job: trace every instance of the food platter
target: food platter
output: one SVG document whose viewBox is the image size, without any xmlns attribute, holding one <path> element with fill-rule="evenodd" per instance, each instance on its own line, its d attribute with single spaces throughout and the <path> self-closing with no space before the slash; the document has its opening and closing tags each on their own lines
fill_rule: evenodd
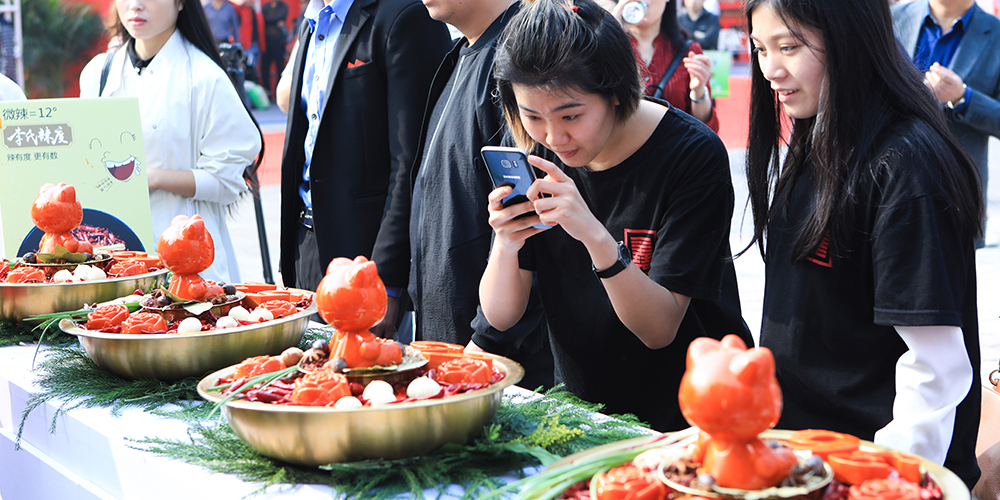
<svg viewBox="0 0 1000 500">
<path fill-rule="evenodd" d="M 502 380 L 486 388 L 442 398 L 347 409 L 309 406 L 274 405 L 237 400 L 228 402 L 221 408 L 230 425 L 238 436 L 263 455 L 299 465 L 314 466 L 374 458 L 395 459 L 423 455 L 447 443 L 465 443 L 493 418 L 505 388 L 520 381 L 524 374 L 523 368 L 513 360 L 489 354 L 493 365 L 505 374 Z M 209 391 L 220 379 L 234 374 L 234 365 L 206 376 L 196 388 L 203 399 L 218 403 L 224 397 L 217 391 Z"/>
<path fill-rule="evenodd" d="M 172 381 L 199 375 L 239 362 L 248 357 L 267 354 L 276 354 L 287 348 L 298 344 L 307 327 L 310 316 L 316 312 L 316 305 L 312 302 L 307 308 L 288 316 L 256 324 L 195 333 L 175 334 L 126 334 L 91 331 L 80 327 L 68 320 L 62 320 L 59 325 L 64 332 L 76 336 L 90 358 L 101 367 L 126 379 L 138 379 L 142 378 Z"/>
<path fill-rule="evenodd" d="M 920 465 L 941 489 L 945 500 L 970 500 L 970 493 L 964 482 L 955 474 L 942 466 L 920 457 Z M 619 441 L 595 447 L 563 458 L 549 465 L 548 469 L 554 469 L 571 465 L 586 459 L 591 459 L 647 444 L 661 438 L 660 434 Z M 700 492 L 700 496 L 744 500 L 761 500 L 783 498 L 776 495 L 742 494 L 725 495 L 727 494 L 707 495 Z M 760 434 L 763 440 L 788 441 L 793 431 L 772 429 Z M 867 451 L 892 451 L 868 441 L 861 441 L 860 449 Z"/>
<path fill-rule="evenodd" d="M 135 276 L 112 278 L 94 281 L 55 283 L 0 283 L 0 320 L 12 320 L 17 321 L 44 314 L 80 309 L 83 305 L 107 301 L 131 294 L 137 289 L 148 290 L 158 281 L 162 281 L 168 272 L 167 268 Z"/>
</svg>

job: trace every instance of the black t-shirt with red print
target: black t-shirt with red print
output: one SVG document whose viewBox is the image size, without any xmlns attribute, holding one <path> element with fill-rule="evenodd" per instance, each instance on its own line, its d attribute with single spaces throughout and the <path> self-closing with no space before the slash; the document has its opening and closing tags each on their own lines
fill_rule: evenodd
<svg viewBox="0 0 1000 500">
<path fill-rule="evenodd" d="M 909 140 L 918 124 L 904 124 L 881 146 L 881 152 L 862 175 L 870 180 L 854 195 L 858 205 L 851 223 L 852 241 L 832 241 L 826 237 L 802 265 L 793 264 L 791 254 L 799 228 L 812 205 L 813 178 L 806 172 L 792 186 L 785 204 L 774 208 L 767 234 L 767 254 L 761 344 L 774 352 L 778 380 L 784 393 L 784 408 L 778 429 L 820 428 L 849 433 L 868 440 L 891 420 L 895 391 L 895 364 L 908 347 L 892 326 L 961 326 L 966 347 L 975 376 L 969 394 L 957 410 L 954 433 L 945 465 L 972 485 L 978 475 L 974 454 L 980 411 L 979 369 L 980 363 L 976 301 L 975 257 L 972 238 L 961 238 L 950 215 L 955 210 L 944 190 L 939 167 L 929 163 L 920 148 L 945 148 L 944 144 L 923 144 Z"/>
<path fill-rule="evenodd" d="M 659 350 L 648 349 L 619 319 L 599 278 L 594 274 L 588 250 L 558 226 L 529 238 L 519 256 L 521 268 L 536 271 L 539 289 L 549 323 L 551 343 L 556 364 L 556 379 L 583 400 L 604 404 L 606 413 L 633 413 L 659 431 L 677 430 L 688 426 L 679 410 L 677 399 L 680 380 L 684 372 L 688 344 L 696 337 L 707 336 L 719 339 L 728 333 L 739 334 L 750 347 L 753 343 L 741 313 L 729 242 L 734 196 L 726 149 L 716 135 L 695 119 L 671 107 L 647 142 L 634 154 L 613 168 L 597 172 L 565 166 L 553 153 L 539 146 L 533 153 L 555 162 L 573 179 L 593 214 L 601 221 L 615 239 L 624 241 L 632 253 L 632 260 L 656 282 L 670 290 L 693 298 L 673 343 Z"/>
</svg>

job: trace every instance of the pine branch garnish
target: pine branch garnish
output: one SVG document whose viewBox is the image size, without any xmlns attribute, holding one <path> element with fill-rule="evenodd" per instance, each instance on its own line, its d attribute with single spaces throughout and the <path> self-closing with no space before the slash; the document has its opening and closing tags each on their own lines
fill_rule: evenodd
<svg viewBox="0 0 1000 500">
<path fill-rule="evenodd" d="M 437 490 L 444 497 L 471 499 L 498 489 L 504 484 L 501 476 L 518 476 L 527 467 L 593 446 L 651 433 L 632 416 L 612 417 L 595 422 L 592 411 L 600 406 L 584 403 L 559 386 L 540 397 L 528 398 L 504 396 L 492 422 L 484 427 L 483 432 L 466 445 L 449 444 L 426 456 L 395 460 L 376 459 L 311 468 L 292 465 L 262 456 L 238 438 L 228 425 L 204 421 L 192 421 L 188 441 L 151 438 L 133 441 L 137 448 L 194 464 L 214 472 L 233 474 L 244 480 L 262 483 L 260 492 L 275 484 L 324 484 L 335 488 L 340 499 L 379 499 L 424 497 L 424 490 Z M 452 484 L 463 488 L 462 494 L 445 490 Z M 586 433 L 579 427 L 586 424 Z"/>
<path fill-rule="evenodd" d="M 124 407 L 138 407 L 147 411 L 162 410 L 169 405 L 179 405 L 181 410 L 206 415 L 212 406 L 200 400 L 195 389 L 199 379 L 194 377 L 171 383 L 145 379 L 137 380 L 126 380 L 100 368 L 79 347 L 56 347 L 46 350 L 47 356 L 37 367 L 38 376 L 36 383 L 42 390 L 30 396 L 22 413 L 17 435 L 18 444 L 28 415 L 39 406 L 51 400 L 61 400 L 61 405 L 53 415 L 49 432 L 54 432 L 59 415 L 76 408 L 109 407 L 116 416 Z"/>
</svg>

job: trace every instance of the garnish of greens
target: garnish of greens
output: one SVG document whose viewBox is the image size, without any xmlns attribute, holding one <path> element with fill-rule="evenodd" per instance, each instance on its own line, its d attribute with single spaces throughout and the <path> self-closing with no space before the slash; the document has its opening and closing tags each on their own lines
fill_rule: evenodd
<svg viewBox="0 0 1000 500">
<path fill-rule="evenodd" d="M 41 330 L 40 336 L 32 360 L 32 367 L 34 367 L 37 355 L 45 335 L 50 328 L 57 326 L 60 321 L 64 319 L 75 321 L 86 319 L 89 313 L 104 305 L 113 304 L 120 304 L 126 306 L 131 314 L 141 308 L 140 302 L 143 297 L 136 295 L 130 295 L 107 302 L 96 304 L 92 307 L 77 310 L 45 314 L 33 317 L 27 318 L 23 321 L 42 321 L 33 330 Z"/>
<path fill-rule="evenodd" d="M 648 443 L 607 454 L 597 454 L 593 456 L 585 456 L 564 466 L 547 469 L 537 474 L 512 483 L 479 497 L 479 500 L 504 497 L 511 492 L 518 491 L 515 500 L 550 500 L 558 497 L 565 490 L 574 484 L 590 479 L 596 474 L 629 462 L 645 450 L 668 446 L 684 446 L 694 442 L 698 434 L 698 428 L 693 427 L 659 437 Z"/>
</svg>

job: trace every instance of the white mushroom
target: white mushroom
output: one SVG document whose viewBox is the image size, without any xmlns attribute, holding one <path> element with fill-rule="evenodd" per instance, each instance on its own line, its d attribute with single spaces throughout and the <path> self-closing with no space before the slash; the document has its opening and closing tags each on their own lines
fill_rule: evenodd
<svg viewBox="0 0 1000 500">
<path fill-rule="evenodd" d="M 177 331 L 179 333 L 194 333 L 201 332 L 202 328 L 202 324 L 200 320 L 196 318 L 192 317 L 188 317 L 183 320 L 178 324 Z"/>
<path fill-rule="evenodd" d="M 219 329 L 230 328 L 240 326 L 240 323 L 234 318 L 230 316 L 223 316 L 218 319 L 215 326 Z"/>
<path fill-rule="evenodd" d="M 63 269 L 56 272 L 53 276 L 53 282 L 57 283 L 72 282 L 74 278 L 73 273 L 65 269 Z"/>
<path fill-rule="evenodd" d="M 406 395 L 410 398 L 424 398 L 436 395 L 440 392 L 441 386 L 435 381 L 428 377 L 422 377 L 418 377 L 411 381 L 407 388 Z"/>
<path fill-rule="evenodd" d="M 362 407 L 363 403 L 357 398 L 353 396 L 346 396 L 336 400 L 338 401 L 334 404 L 334 408 L 339 409 L 355 408 Z"/>
<path fill-rule="evenodd" d="M 89 281 L 90 272 L 93 268 L 91 266 L 84 264 L 80 264 L 74 269 L 73 274 L 75 280 L 82 281 Z"/>
<path fill-rule="evenodd" d="M 374 380 L 365 387 L 362 396 L 365 400 L 373 401 L 379 395 L 383 395 L 383 400 L 387 395 L 393 402 L 396 398 L 392 386 L 387 382 L 380 380 Z"/>
<path fill-rule="evenodd" d="M 396 401 L 397 399 L 394 394 L 390 393 L 385 393 L 380 391 L 375 393 L 372 398 L 368 398 L 370 406 L 377 406 L 392 403 Z"/>
<path fill-rule="evenodd" d="M 235 306 L 229 310 L 228 315 L 229 316 L 239 321 L 249 321 L 250 314 L 248 310 L 241 306 Z"/>
<path fill-rule="evenodd" d="M 100 268 L 96 267 L 90 267 L 90 270 L 85 278 L 85 281 L 94 281 L 106 279 L 107 275 L 105 271 Z"/>
<path fill-rule="evenodd" d="M 274 319 L 273 313 L 269 310 L 265 308 L 261 307 L 257 307 L 251 312 L 247 321 L 255 323 L 266 321 L 270 321 Z"/>
</svg>

